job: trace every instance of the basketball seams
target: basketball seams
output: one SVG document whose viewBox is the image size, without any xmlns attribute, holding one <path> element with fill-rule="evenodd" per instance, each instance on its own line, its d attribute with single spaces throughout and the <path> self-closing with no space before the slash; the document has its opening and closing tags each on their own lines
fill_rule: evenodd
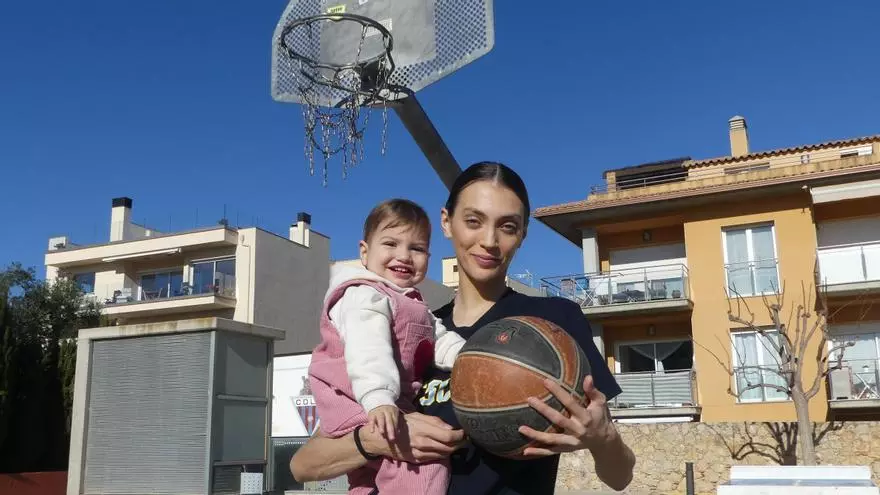
<svg viewBox="0 0 880 495">
<path fill-rule="evenodd" d="M 453 398 L 452 402 L 459 410 L 467 412 L 483 413 L 496 412 L 506 412 L 521 409 L 531 408 L 530 404 L 520 404 L 508 406 L 490 408 L 486 407 L 471 407 L 465 406 L 457 402 Z M 553 396 L 549 393 L 542 397 L 537 397 L 540 401 L 544 402 Z"/>
<path fill-rule="evenodd" d="M 528 317 L 514 317 L 510 319 L 519 321 L 531 327 L 548 345 L 555 354 L 560 365 L 560 371 L 562 376 L 556 377 L 552 377 L 557 381 L 565 382 L 567 362 L 557 348 L 556 343 L 546 334 L 546 329 L 537 323 L 534 318 Z"/>
<path fill-rule="evenodd" d="M 566 338 L 556 340 L 551 338 L 552 329 L 546 324 L 551 322 L 533 317 L 524 316 L 509 318 L 519 321 L 528 325 L 548 343 L 549 347 L 553 350 L 557 357 L 559 362 L 562 376 L 556 379 L 564 383 L 573 382 L 578 379 L 581 364 L 575 365 L 570 361 L 564 358 L 564 355 L 560 352 L 559 347 L 565 346 L 569 354 L 573 353 L 578 354 L 577 347 L 572 338 L 568 333 L 561 329 L 560 330 Z"/>
<path fill-rule="evenodd" d="M 466 356 L 478 356 L 482 358 L 494 359 L 506 362 L 533 372 L 543 377 L 551 379 L 568 392 L 576 395 L 574 389 L 567 384 L 560 382 L 559 378 L 555 377 L 544 371 L 529 365 L 505 356 L 502 356 L 482 351 L 467 351 L 459 354 L 459 358 Z"/>
</svg>

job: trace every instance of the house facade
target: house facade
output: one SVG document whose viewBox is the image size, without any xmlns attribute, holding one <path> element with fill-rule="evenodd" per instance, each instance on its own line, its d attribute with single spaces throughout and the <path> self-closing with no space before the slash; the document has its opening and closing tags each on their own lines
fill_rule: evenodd
<svg viewBox="0 0 880 495">
<path fill-rule="evenodd" d="M 878 361 L 880 357 L 880 312 L 871 305 L 880 295 L 880 135 L 758 152 L 750 151 L 746 120 L 738 116 L 729 120 L 730 156 L 699 160 L 686 157 L 606 171 L 603 185 L 593 187 L 585 200 L 538 208 L 534 217 L 584 250 L 582 271 L 542 281 L 550 293 L 578 301 L 594 330 L 594 339 L 624 391 L 612 404 L 613 416 L 622 421 L 792 421 L 796 415 L 787 394 L 760 384 L 777 384 L 773 347 L 774 332 L 758 333 L 729 318 L 731 312 L 765 331 L 775 327 L 764 304 L 784 295 L 783 317 L 805 301 L 809 310 L 808 325 L 816 322 L 816 309 L 828 308 L 831 341 L 824 350 L 846 343 L 841 369 L 832 371 L 809 406 L 813 422 L 841 416 L 871 418 L 880 412 Z M 803 367 L 807 389 L 822 366 L 815 360 L 820 339 L 810 339 Z"/>
<path fill-rule="evenodd" d="M 47 281 L 63 276 L 75 279 L 87 294 L 103 305 L 103 314 L 120 324 L 150 323 L 212 316 L 284 330 L 287 338 L 274 344 L 276 356 L 310 351 L 318 342 L 318 318 L 321 302 L 329 280 L 329 238 L 312 230 L 310 214 L 299 213 L 286 238 L 258 228 L 233 228 L 221 223 L 214 227 L 166 233 L 144 228 L 131 220 L 133 200 L 121 196 L 112 200 L 110 237 L 107 243 L 83 246 L 74 245 L 66 235 L 50 239 L 45 259 Z"/>
</svg>

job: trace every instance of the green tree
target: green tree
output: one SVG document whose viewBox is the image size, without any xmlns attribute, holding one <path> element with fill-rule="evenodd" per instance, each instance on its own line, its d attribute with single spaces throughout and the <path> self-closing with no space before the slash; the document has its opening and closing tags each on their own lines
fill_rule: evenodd
<svg viewBox="0 0 880 495">
<path fill-rule="evenodd" d="M 1 378 L 5 378 L 6 392 L 0 418 L 0 445 L 0 471 L 11 472 L 66 469 L 68 454 L 76 334 L 79 329 L 100 325 L 100 309 L 94 302 L 86 300 L 80 288 L 71 280 L 60 278 L 51 284 L 39 280 L 32 269 L 24 269 L 17 263 L 0 273 L 0 292 L 7 294 L 6 325 L 2 347 L 3 365 Z"/>
</svg>

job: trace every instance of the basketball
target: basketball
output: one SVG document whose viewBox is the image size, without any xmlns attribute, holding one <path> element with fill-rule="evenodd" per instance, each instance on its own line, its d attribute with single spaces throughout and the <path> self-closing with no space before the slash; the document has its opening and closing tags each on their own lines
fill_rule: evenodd
<svg viewBox="0 0 880 495">
<path fill-rule="evenodd" d="M 518 431 L 523 424 L 538 431 L 561 432 L 556 426 L 528 404 L 528 397 L 535 397 L 567 416 L 569 411 L 544 387 L 543 380 L 548 377 L 560 384 L 562 388 L 583 400 L 583 380 L 591 371 L 584 351 L 566 331 L 549 321 L 534 317 L 509 317 L 492 322 L 478 329 L 462 348 L 454 364 L 451 379 L 451 398 L 455 413 L 463 429 L 473 442 L 493 454 L 510 459 L 521 459 L 523 450 L 533 442 Z"/>
</svg>

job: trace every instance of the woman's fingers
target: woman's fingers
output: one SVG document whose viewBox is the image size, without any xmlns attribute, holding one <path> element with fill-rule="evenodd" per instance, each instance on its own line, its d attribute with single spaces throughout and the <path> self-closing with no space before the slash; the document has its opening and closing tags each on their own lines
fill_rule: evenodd
<svg viewBox="0 0 880 495">
<path fill-rule="evenodd" d="M 538 442 L 549 448 L 552 448 L 556 446 L 563 447 L 573 447 L 578 445 L 577 438 L 570 435 L 537 431 L 537 430 L 527 426 L 522 426 L 518 429 L 520 433 L 530 439 Z"/>
<path fill-rule="evenodd" d="M 557 454 L 559 453 L 547 448 L 537 447 L 529 447 L 523 450 L 523 455 L 527 457 L 543 457 Z"/>
<path fill-rule="evenodd" d="M 448 424 L 438 417 L 434 416 L 431 416 L 416 412 L 412 413 L 408 413 L 406 416 L 407 421 L 419 421 L 428 423 L 441 428 L 452 430 L 454 428 Z"/>
<path fill-rule="evenodd" d="M 569 412 L 571 417 L 579 419 L 583 421 L 587 418 L 587 413 L 583 402 L 579 400 L 575 396 L 564 389 L 556 382 L 549 379 L 545 379 L 544 382 L 545 387 L 554 395 Z"/>
</svg>

